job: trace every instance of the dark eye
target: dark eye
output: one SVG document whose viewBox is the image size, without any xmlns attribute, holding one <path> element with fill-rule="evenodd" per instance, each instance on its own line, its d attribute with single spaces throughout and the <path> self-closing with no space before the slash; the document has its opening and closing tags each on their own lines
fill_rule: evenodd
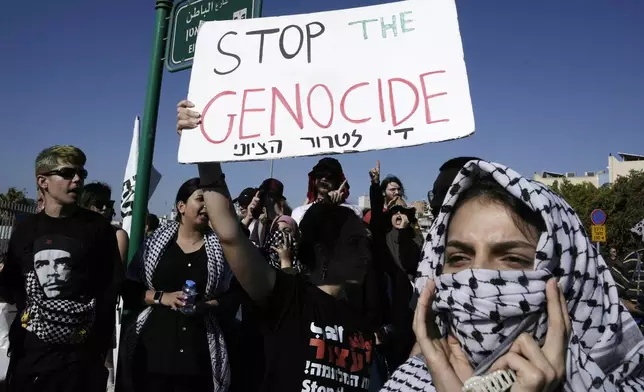
<svg viewBox="0 0 644 392">
<path fill-rule="evenodd" d="M 505 256 L 504 261 L 505 261 L 512 265 L 517 267 L 518 268 L 528 268 L 532 267 L 534 263 L 533 260 L 530 260 L 524 257 L 523 257 L 511 255 L 506 257 Z"/>
<path fill-rule="evenodd" d="M 48 264 L 50 262 L 47 260 L 36 260 L 34 264 L 35 264 L 35 268 L 39 268 L 44 266 Z"/>
<path fill-rule="evenodd" d="M 446 264 L 453 265 L 455 265 L 465 261 L 465 257 L 459 254 L 454 254 L 456 255 L 451 255 L 446 258 Z"/>
</svg>

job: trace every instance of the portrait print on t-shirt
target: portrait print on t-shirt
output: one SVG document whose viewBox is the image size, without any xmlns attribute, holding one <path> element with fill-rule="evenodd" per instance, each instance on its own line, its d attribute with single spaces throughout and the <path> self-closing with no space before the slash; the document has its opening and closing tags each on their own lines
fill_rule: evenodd
<svg viewBox="0 0 644 392">
<path fill-rule="evenodd" d="M 74 249 L 76 248 L 76 241 L 66 237 L 55 235 L 40 237 L 34 243 L 34 269 L 38 279 L 46 298 L 53 299 L 64 298 L 70 296 L 73 288 L 73 273 L 74 269 L 73 260 Z"/>
</svg>

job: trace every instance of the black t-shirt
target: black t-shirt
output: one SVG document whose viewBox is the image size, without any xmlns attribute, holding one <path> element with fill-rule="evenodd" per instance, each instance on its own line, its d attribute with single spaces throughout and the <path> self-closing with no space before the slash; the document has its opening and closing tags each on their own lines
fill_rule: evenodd
<svg viewBox="0 0 644 392">
<path fill-rule="evenodd" d="M 9 336 L 16 373 L 36 373 L 50 371 L 78 361 L 99 361 L 110 346 L 114 324 L 115 288 L 115 263 L 119 260 L 117 242 L 114 230 L 107 219 L 95 212 L 79 208 L 71 216 L 62 218 L 51 218 L 43 212 L 29 217 L 17 225 L 10 239 L 7 261 L 0 277 L 0 283 L 10 291 L 18 306 L 19 314 Z M 34 270 L 38 286 L 45 300 L 68 300 L 86 303 L 92 299 L 96 299 L 94 320 L 86 338 L 80 343 L 57 344 L 45 342 L 33 333 L 25 329 L 25 320 L 21 320 L 28 295 L 26 288 L 26 276 Z"/>
<path fill-rule="evenodd" d="M 364 333 L 364 317 L 346 302 L 335 298 L 297 277 L 278 272 L 273 292 L 263 313 L 263 323 L 268 329 L 265 333 L 265 349 L 266 365 L 262 391 L 290 391 L 315 392 L 323 390 L 337 392 L 365 391 L 369 390 L 370 370 L 373 356 L 373 335 Z"/>
</svg>

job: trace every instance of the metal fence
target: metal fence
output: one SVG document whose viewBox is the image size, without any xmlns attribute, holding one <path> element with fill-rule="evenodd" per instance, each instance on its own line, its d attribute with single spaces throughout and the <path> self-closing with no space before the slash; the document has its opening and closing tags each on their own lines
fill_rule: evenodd
<svg viewBox="0 0 644 392">
<path fill-rule="evenodd" d="M 14 227 L 16 223 L 28 215 L 35 214 L 38 206 L 30 204 L 21 204 L 8 202 L 0 200 L 0 256 L 4 255 L 7 252 L 9 240 L 11 236 Z"/>
</svg>

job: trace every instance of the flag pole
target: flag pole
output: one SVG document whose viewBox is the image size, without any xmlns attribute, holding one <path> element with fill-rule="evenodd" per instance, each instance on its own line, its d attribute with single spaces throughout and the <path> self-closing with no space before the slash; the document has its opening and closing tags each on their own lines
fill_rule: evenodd
<svg viewBox="0 0 644 392">
<path fill-rule="evenodd" d="M 136 187 L 130 237 L 130 243 L 128 255 L 128 265 L 136 253 L 143 239 L 147 209 L 153 155 L 163 72 L 163 58 L 165 51 L 165 41 L 169 20 L 169 16 L 172 5 L 172 0 L 156 0 L 156 16 L 155 31 L 149 69 L 144 110 L 136 179 Z"/>
</svg>

